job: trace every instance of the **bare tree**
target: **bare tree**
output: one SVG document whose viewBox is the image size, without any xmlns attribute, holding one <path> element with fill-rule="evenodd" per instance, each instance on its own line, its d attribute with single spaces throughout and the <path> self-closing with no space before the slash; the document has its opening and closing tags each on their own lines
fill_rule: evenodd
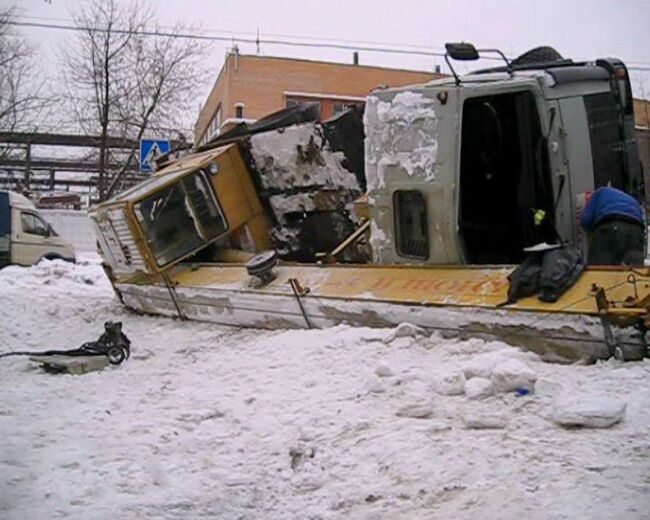
<svg viewBox="0 0 650 520">
<path fill-rule="evenodd" d="M 33 130 L 48 101 L 41 93 L 42 86 L 35 78 L 33 63 L 34 48 L 29 45 L 25 39 L 14 31 L 11 23 L 15 15 L 15 8 L 1 8 L 0 13 L 0 131 Z"/>
<path fill-rule="evenodd" d="M 77 121 L 86 134 L 99 136 L 99 198 L 103 199 L 119 187 L 124 173 L 135 162 L 137 151 L 135 146 L 123 156 L 111 158 L 111 151 L 107 145 L 109 136 L 131 139 L 135 142 L 155 132 L 157 136 L 176 137 L 177 131 L 183 125 L 184 110 L 195 101 L 194 94 L 203 79 L 200 68 L 203 47 L 195 40 L 179 37 L 181 26 L 162 33 L 157 25 L 154 11 L 144 2 L 135 0 L 126 7 L 119 7 L 117 0 L 91 0 L 74 19 L 79 32 L 75 42 L 64 50 L 64 57 L 67 92 Z M 123 165 L 116 171 L 108 171 L 108 164 L 117 161 Z"/>
</svg>

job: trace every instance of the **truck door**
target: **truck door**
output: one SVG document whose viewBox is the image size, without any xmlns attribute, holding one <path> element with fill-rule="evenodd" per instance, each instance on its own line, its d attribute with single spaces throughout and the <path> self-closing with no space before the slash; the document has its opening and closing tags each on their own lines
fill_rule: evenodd
<svg viewBox="0 0 650 520">
<path fill-rule="evenodd" d="M 524 248 L 542 242 L 554 243 L 556 239 L 554 223 L 553 197 L 546 140 L 542 130 L 535 95 L 531 91 L 523 90 L 465 99 L 463 107 L 461 141 L 459 229 L 465 245 L 466 258 L 469 263 L 486 264 L 518 263 L 524 258 Z"/>
<path fill-rule="evenodd" d="M 43 256 L 50 252 L 48 239 L 50 233 L 48 224 L 44 221 L 34 212 L 23 210 L 15 210 L 18 217 L 14 219 L 14 223 L 16 223 L 12 246 L 12 262 L 21 265 L 32 265 L 39 261 Z"/>
</svg>

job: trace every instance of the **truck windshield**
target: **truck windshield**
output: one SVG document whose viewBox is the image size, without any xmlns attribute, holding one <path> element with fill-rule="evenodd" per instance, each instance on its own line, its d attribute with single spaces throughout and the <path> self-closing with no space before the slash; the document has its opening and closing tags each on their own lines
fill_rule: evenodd
<svg viewBox="0 0 650 520">
<path fill-rule="evenodd" d="M 176 183 L 147 197 L 135 205 L 135 213 L 145 233 L 147 241 L 158 266 L 165 266 L 185 256 L 219 236 L 227 230 L 227 223 L 212 189 L 204 172 L 200 171 L 185 177 Z"/>
</svg>

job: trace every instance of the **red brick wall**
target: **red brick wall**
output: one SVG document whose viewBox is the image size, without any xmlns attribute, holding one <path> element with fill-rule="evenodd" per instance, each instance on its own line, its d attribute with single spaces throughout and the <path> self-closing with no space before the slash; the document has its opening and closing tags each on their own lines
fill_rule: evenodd
<svg viewBox="0 0 650 520">
<path fill-rule="evenodd" d="M 227 59 L 215 85 L 202 109 L 195 127 L 195 136 L 196 142 L 201 138 L 220 102 L 222 107 L 222 121 L 235 117 L 235 103 L 244 103 L 244 118 L 258 119 L 286 106 L 285 91 L 324 94 L 341 96 L 364 97 L 374 88 L 384 85 L 392 87 L 428 82 L 438 76 L 434 73 L 422 72 L 347 64 L 342 64 L 294 59 L 253 56 L 230 54 Z M 323 103 L 322 116 L 331 115 L 334 99 Z"/>
</svg>

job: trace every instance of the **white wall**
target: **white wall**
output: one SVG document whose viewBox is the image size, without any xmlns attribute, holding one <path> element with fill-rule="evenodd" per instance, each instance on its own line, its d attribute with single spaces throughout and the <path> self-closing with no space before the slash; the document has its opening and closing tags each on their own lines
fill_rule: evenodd
<svg viewBox="0 0 650 520">
<path fill-rule="evenodd" d="M 42 209 L 38 211 L 52 226 L 57 233 L 64 239 L 72 244 L 76 252 L 97 252 L 96 237 L 89 217 L 85 210 L 48 210 Z"/>
</svg>

